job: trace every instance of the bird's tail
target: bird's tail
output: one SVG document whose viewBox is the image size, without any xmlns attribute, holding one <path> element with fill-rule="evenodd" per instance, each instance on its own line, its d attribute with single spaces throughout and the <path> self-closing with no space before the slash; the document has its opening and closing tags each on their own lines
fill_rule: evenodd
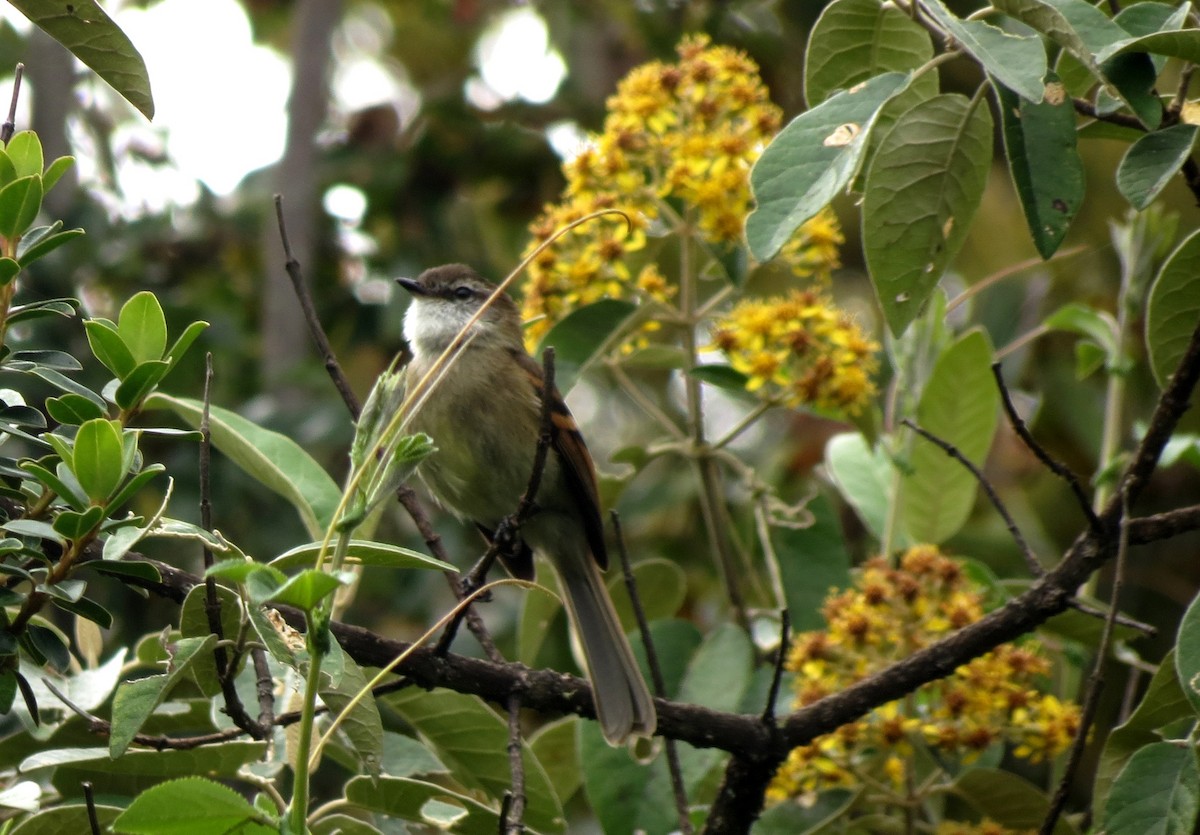
<svg viewBox="0 0 1200 835">
<path fill-rule="evenodd" d="M 632 735 L 649 737 L 655 733 L 657 718 L 652 698 L 619 622 L 598 567 L 588 553 L 577 557 L 559 560 L 558 571 L 571 620 L 581 640 L 595 699 L 596 710 L 604 737 L 611 745 L 621 745 Z"/>
</svg>

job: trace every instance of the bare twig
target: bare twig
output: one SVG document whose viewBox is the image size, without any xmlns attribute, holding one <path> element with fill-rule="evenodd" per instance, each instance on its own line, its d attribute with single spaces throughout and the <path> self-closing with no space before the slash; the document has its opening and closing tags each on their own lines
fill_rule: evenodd
<svg viewBox="0 0 1200 835">
<path fill-rule="evenodd" d="M 619 515 L 615 509 L 610 513 L 624 581 L 641 637 L 656 697 L 667 699 L 664 679 L 636 582 L 622 530 Z M 691 835 L 693 829 L 688 811 L 689 806 L 675 739 L 664 736 L 664 750 L 679 822 L 679 831 L 685 835 Z"/>
<path fill-rule="evenodd" d="M 92 835 L 101 835 L 102 831 L 98 818 L 95 802 L 93 785 L 91 781 L 82 781 L 81 785 L 84 795 L 88 818 L 90 831 Z"/>
<path fill-rule="evenodd" d="M 275 195 L 274 200 L 280 237 L 286 258 L 285 269 L 292 283 L 297 299 L 300 304 L 311 335 L 322 357 L 327 372 L 353 418 L 357 421 L 361 406 L 338 362 L 315 310 L 310 292 L 304 280 L 300 264 L 292 252 L 285 225 L 282 204 L 283 200 L 282 195 Z"/>
<path fill-rule="evenodd" d="M 997 383 L 1003 406 L 1013 429 L 1029 450 L 1053 473 L 1065 481 L 1075 495 L 1077 502 L 1087 519 L 1090 527 L 1094 530 L 1098 529 L 1099 521 L 1077 475 L 1068 467 L 1051 456 L 1033 437 L 1026 424 L 1017 411 L 1003 377 L 1001 363 L 997 362 L 992 365 L 993 375 Z"/>
<path fill-rule="evenodd" d="M 1115 622 L 1119 625 L 1128 627 L 1137 630 L 1147 637 L 1155 637 L 1158 633 L 1157 628 L 1149 624 L 1137 620 L 1117 612 L 1114 617 Z M 1070 607 L 1084 614 L 1104 620 L 1110 616 L 1110 610 L 1102 610 L 1085 603 L 1077 598 L 1070 601 Z"/>
<path fill-rule="evenodd" d="M 0 128 L 0 143 L 7 145 L 14 133 L 16 112 L 24 70 L 24 63 L 16 63 L 12 93 L 7 118 Z"/>
<path fill-rule="evenodd" d="M 1035 577 L 1045 576 L 1045 570 L 1025 540 L 1014 520 L 988 480 L 977 466 L 953 445 L 922 428 L 906 417 L 900 423 L 911 429 L 919 435 L 937 446 L 971 473 L 1004 521 L 1007 529 L 1019 548 L 1030 572 Z"/>
<path fill-rule="evenodd" d="M 1071 100 L 1077 113 L 1103 122 L 1144 132 L 1146 129 L 1138 117 L 1119 112 L 1107 113 L 1100 113 L 1093 103 L 1085 99 L 1076 97 Z"/>
<path fill-rule="evenodd" d="M 1105 682 L 1103 669 L 1106 661 L 1115 623 L 1128 548 L 1128 526 L 1122 516 L 1108 613 L 1096 652 L 1096 658 L 1089 679 L 1081 713 L 1079 727 L 1058 785 L 1040 829 L 1040 835 L 1052 835 L 1064 808 L 1071 785 L 1087 745 L 1088 732 L 1094 720 L 1099 703 L 1099 697 Z M 1124 510 L 1128 511 L 1128 501 L 1126 495 L 1121 494 Z"/>
<path fill-rule="evenodd" d="M 520 723 L 520 713 L 521 703 L 519 695 L 513 694 L 509 696 L 507 704 L 508 718 L 508 750 L 511 778 L 511 789 L 506 795 L 506 808 L 501 818 L 502 829 L 509 835 L 520 835 L 525 832 L 523 817 L 526 804 L 522 738 Z"/>
<path fill-rule="evenodd" d="M 776 705 L 782 682 L 783 674 L 785 668 L 790 638 L 790 612 L 785 608 L 780 611 L 780 627 L 781 633 L 779 647 L 775 661 L 772 679 L 762 717 L 763 722 L 772 727 L 776 727 Z"/>
<path fill-rule="evenodd" d="M 229 654 L 221 642 L 224 638 L 220 603 L 214 578 L 205 575 L 205 613 L 210 633 L 217 636 L 218 644 L 213 650 L 213 658 L 225 705 L 225 711 L 235 725 L 257 739 L 266 738 L 270 725 L 260 725 L 248 714 L 237 691 L 235 680 L 238 658 Z M 211 441 L 210 420 L 211 386 L 213 376 L 212 355 L 210 351 L 206 356 L 202 409 L 200 424 L 201 440 L 199 454 L 199 484 L 201 525 L 207 531 L 212 532 L 211 475 Z M 204 545 L 202 549 L 203 563 L 206 570 L 212 567 L 214 559 L 211 549 Z"/>
</svg>

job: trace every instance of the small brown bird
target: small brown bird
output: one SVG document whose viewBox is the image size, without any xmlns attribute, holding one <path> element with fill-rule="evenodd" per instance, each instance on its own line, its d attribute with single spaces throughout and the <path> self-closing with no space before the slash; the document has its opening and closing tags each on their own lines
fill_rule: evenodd
<svg viewBox="0 0 1200 835">
<path fill-rule="evenodd" d="M 509 296 L 500 294 L 466 335 L 463 352 L 416 407 L 407 428 L 430 434 L 439 450 L 421 464 L 419 475 L 438 501 L 462 518 L 473 521 L 489 536 L 515 509 L 530 480 L 541 426 L 543 372 L 524 349 L 519 311 Z M 623 744 L 630 736 L 652 736 L 657 725 L 654 704 L 608 596 L 600 570 L 608 566 L 594 464 L 577 426 L 558 390 L 551 390 L 552 441 L 532 513 L 521 528 L 521 555 L 505 564 L 517 578 L 533 578 L 532 550 L 545 555 L 557 570 L 571 620 L 583 646 L 602 733 L 611 745 Z M 415 279 L 398 279 L 413 298 L 404 318 L 404 333 L 413 355 L 406 372 L 409 386 L 420 380 L 497 288 L 466 265 L 454 264 L 429 269 Z"/>
</svg>

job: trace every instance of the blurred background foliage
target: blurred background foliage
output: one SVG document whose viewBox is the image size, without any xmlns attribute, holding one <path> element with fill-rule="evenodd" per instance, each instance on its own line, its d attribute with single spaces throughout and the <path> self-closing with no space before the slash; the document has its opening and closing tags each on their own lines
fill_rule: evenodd
<svg viewBox="0 0 1200 835">
<path fill-rule="evenodd" d="M 0 30 L 0 66 L 29 66 L 28 123 L 41 136 L 49 158 L 69 151 L 91 159 L 78 182 L 56 190 L 56 214 L 88 236 L 34 266 L 26 292 L 48 297 L 80 294 L 95 315 L 109 315 L 133 292 L 151 288 L 163 302 L 172 331 L 199 317 L 213 323 L 201 346 L 215 355 L 213 401 L 296 438 L 340 479 L 351 422 L 312 350 L 288 290 L 271 197 L 283 194 L 293 242 L 340 360 L 361 395 L 398 349 L 404 301 L 390 280 L 443 262 L 464 261 L 497 280 L 516 264 L 529 239 L 528 225 L 562 189 L 561 153 L 580 132 L 600 130 L 606 100 L 627 70 L 652 58 L 670 60 L 682 35 L 699 31 L 746 51 L 760 66 L 773 98 L 789 119 L 803 110 L 801 69 L 805 40 L 822 4 L 800 0 L 601 0 L 526 5 L 482 0 L 242 0 L 256 42 L 279 52 L 294 70 L 287 145 L 279 162 L 252 172 L 228 195 L 200 188 L 193 203 L 143 207 L 120 173 L 131 158 L 153 177 L 172 178 L 171 142 L 105 92 L 54 43 L 5 23 Z M 648 436 L 636 407 L 611 396 L 603 371 L 596 371 L 569 397 L 621 509 L 635 556 L 675 559 L 689 575 L 689 610 L 703 626 L 723 619 L 715 572 L 698 541 L 703 533 L 691 479 L 683 469 L 655 463 L 630 480 L 610 453 Z M 970 317 L 982 323 L 997 346 L 1007 345 L 1070 299 L 1113 308 L 1120 269 L 1108 227 L 1128 209 L 1110 176 L 1126 144 L 1098 139 L 1080 145 L 1089 171 L 1087 199 L 1062 249 L 1075 252 L 1050 264 L 1035 263 L 974 297 Z M 1101 374 L 1080 381 L 1075 375 L 1074 336 L 1044 336 L 1017 351 L 1005 366 L 1010 385 L 1043 394 L 1031 427 L 1044 444 L 1082 474 L 1094 472 L 1103 395 Z M 1003 428 L 987 469 L 1036 551 L 1047 561 L 1060 553 L 1083 522 L 1071 495 Z M 1137 653 L 1157 661 L 1200 580 L 1196 534 L 1138 550 L 1125 580 L 1125 611 L 1164 628 L 1159 639 L 1138 641 Z M 1035 257 L 1008 176 L 998 164 L 962 254 L 947 281 L 951 294 Z M 220 460 L 214 472 L 216 525 L 252 554 L 268 557 L 305 538 L 292 512 Z M 515 14 L 542 20 L 564 76 L 547 100 L 535 102 L 488 87 L 488 45 Z M 834 424 L 802 413 L 775 414 L 738 446 L 793 499 L 805 495 Z M 442 579 L 418 572 L 381 574 L 364 583 L 347 619 L 397 637 L 410 638 L 449 600 Z M 834 204 L 847 238 L 833 292 L 876 335 L 882 330 L 857 243 L 857 206 L 844 198 Z M 1000 521 L 981 500 L 969 524 L 946 549 L 985 561 L 1003 578 L 1024 578 L 1018 551 Z M 366 60 L 394 81 L 395 97 L 357 109 L 338 99 L 327 82 L 340 63 Z M 194 451 L 175 444 L 147 453 L 180 476 L 171 513 L 195 517 Z M 1157 479 L 1139 512 L 1200 502 L 1195 471 L 1179 467 Z M 192 104 L 206 110 L 211 134 L 236 138 L 243 127 L 227 118 L 222 105 L 240 94 L 235 84 Z M 173 378 L 177 394 L 200 395 L 204 351 L 193 351 Z M 501 640 L 512 634 L 516 596 L 502 595 L 486 612 Z M 464 561 L 479 549 L 473 533 L 443 518 L 438 527 Z M 1129 382 L 1134 409 L 1151 405 L 1156 389 L 1142 361 Z M 943 84 L 956 89 L 975 83 L 973 64 L 960 60 L 942 69 Z M 1164 199 L 1191 229 L 1195 210 L 1182 186 L 1172 185 Z M 64 351 L 86 354 L 82 328 L 64 321 L 57 336 Z M 137 634 L 170 618 L 152 607 L 120 622 Z M 871 555 L 851 511 L 840 509 L 857 560 Z M 381 536 L 418 545 L 412 526 L 395 517 Z M 551 643 L 541 660 L 568 667 L 567 649 Z M 154 554 L 190 568 L 198 554 Z M 1108 690 L 1110 718 L 1122 697 L 1120 683 Z M 211 43 L 211 61 L 222 62 L 222 44 Z M 754 523 L 748 514 L 734 522 L 745 531 Z M 1194 414 L 1183 430 L 1198 430 Z"/>
</svg>

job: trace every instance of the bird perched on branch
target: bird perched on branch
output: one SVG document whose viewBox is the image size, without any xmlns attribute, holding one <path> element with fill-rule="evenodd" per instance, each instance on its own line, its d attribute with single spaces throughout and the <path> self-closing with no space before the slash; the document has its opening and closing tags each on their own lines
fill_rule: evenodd
<svg viewBox="0 0 1200 835">
<path fill-rule="evenodd" d="M 413 355 L 406 372 L 413 412 L 407 430 L 424 432 L 432 437 L 439 450 L 422 463 L 418 473 L 438 501 L 458 516 L 473 521 L 490 537 L 513 514 L 532 477 L 542 424 L 543 370 L 524 349 L 519 311 L 504 292 L 491 299 L 497 287 L 465 265 L 453 264 L 429 269 L 416 278 L 397 280 L 413 297 L 404 319 L 404 333 Z M 545 555 L 557 571 L 570 619 L 582 643 L 602 731 L 609 744 L 620 745 L 632 736 L 652 736 L 657 725 L 653 701 L 622 630 L 600 573 L 608 565 L 594 466 L 580 431 L 557 389 L 550 390 L 550 444 L 532 510 L 520 527 L 520 547 L 503 561 L 510 572 L 521 579 L 533 579 L 532 551 Z M 440 356 L 459 339 L 461 352 L 431 374 Z M 428 375 L 423 391 L 412 391 Z M 482 308 L 482 315 L 463 332 Z"/>
</svg>

